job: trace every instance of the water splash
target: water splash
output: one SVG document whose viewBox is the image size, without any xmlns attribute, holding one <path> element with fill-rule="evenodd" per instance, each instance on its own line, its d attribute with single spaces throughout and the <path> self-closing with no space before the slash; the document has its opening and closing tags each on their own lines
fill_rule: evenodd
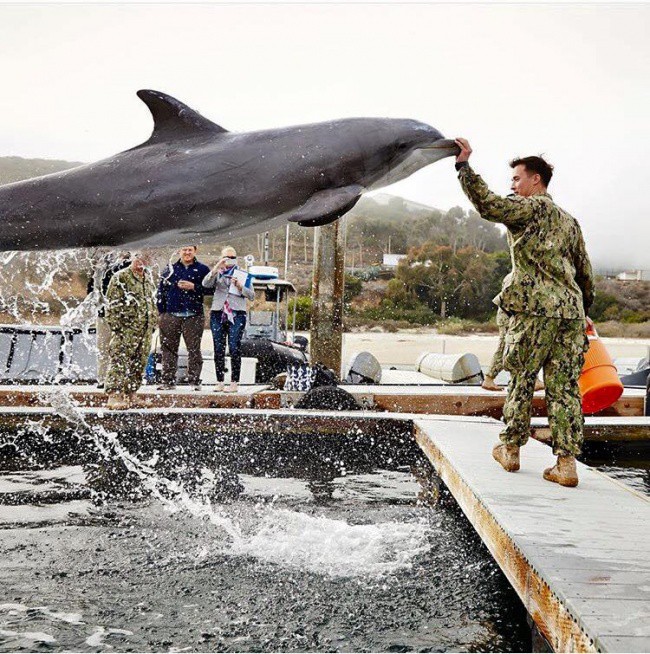
<svg viewBox="0 0 650 654">
<path fill-rule="evenodd" d="M 147 491 L 169 511 L 173 513 L 184 509 L 194 518 L 207 520 L 216 527 L 223 529 L 234 542 L 241 540 L 241 531 L 232 519 L 223 513 L 214 510 L 209 502 L 198 498 L 192 497 L 181 482 L 158 475 L 154 467 L 155 460 L 143 461 L 126 449 L 119 441 L 117 432 L 107 430 L 101 425 L 91 425 L 69 395 L 63 392 L 50 394 L 49 400 L 56 413 L 84 431 L 91 439 L 101 456 L 108 461 L 118 457 L 127 470 L 138 478 L 143 488 Z"/>
<path fill-rule="evenodd" d="M 391 522 L 356 525 L 322 516 L 313 516 L 285 509 L 271 508 L 258 515 L 259 523 L 243 538 L 231 546 L 230 550 L 232 554 L 251 556 L 264 561 L 288 567 L 336 577 L 382 576 L 410 566 L 415 558 L 429 549 L 426 521 L 408 522 Z"/>
<path fill-rule="evenodd" d="M 61 317 L 62 324 L 73 324 L 81 326 L 94 323 L 95 316 L 92 297 L 87 301 L 85 314 L 81 316 L 75 314 L 86 295 L 85 290 L 85 278 L 89 277 L 107 251 L 100 249 L 25 252 L 0 252 L 0 313 L 4 314 L 3 321 L 16 323 L 57 322 L 57 318 Z"/>
<path fill-rule="evenodd" d="M 194 482 L 189 491 L 182 480 L 168 478 L 156 470 L 156 459 L 141 460 L 120 443 L 117 432 L 108 430 L 100 424 L 92 424 L 66 393 L 50 394 L 49 400 L 55 411 L 88 436 L 103 459 L 119 461 L 134 476 L 145 491 L 171 513 L 181 512 L 216 528 L 226 536 L 226 542 L 215 534 L 215 539 L 198 558 L 203 559 L 214 555 L 247 556 L 271 564 L 337 577 L 383 576 L 409 566 L 415 558 L 429 548 L 426 521 L 405 521 L 368 524 L 354 524 L 261 503 L 253 506 L 243 503 L 232 505 L 213 504 Z M 205 479 L 209 482 L 210 471 L 204 471 Z"/>
</svg>

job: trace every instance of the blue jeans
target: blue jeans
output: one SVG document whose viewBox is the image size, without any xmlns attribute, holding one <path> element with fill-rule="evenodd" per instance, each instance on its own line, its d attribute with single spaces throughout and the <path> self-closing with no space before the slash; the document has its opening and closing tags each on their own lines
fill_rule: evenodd
<svg viewBox="0 0 650 654">
<path fill-rule="evenodd" d="M 241 341 L 246 323 L 246 311 L 234 311 L 234 323 L 232 323 L 224 316 L 222 311 L 211 311 L 210 324 L 213 340 L 216 378 L 220 382 L 224 382 L 226 340 L 227 338 L 231 360 L 231 381 L 238 382 L 240 377 L 241 365 Z"/>
</svg>

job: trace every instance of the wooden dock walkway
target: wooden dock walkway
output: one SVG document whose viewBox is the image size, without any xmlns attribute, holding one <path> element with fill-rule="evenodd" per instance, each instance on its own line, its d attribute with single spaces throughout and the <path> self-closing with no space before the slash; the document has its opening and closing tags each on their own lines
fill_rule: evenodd
<svg viewBox="0 0 650 654">
<path fill-rule="evenodd" d="M 487 391 L 477 386 L 439 385 L 406 385 L 344 385 L 340 387 L 354 395 L 361 406 L 369 410 L 434 415 L 485 416 L 501 418 L 506 391 Z M 272 390 L 267 385 L 241 385 L 237 393 L 214 393 L 211 386 L 197 392 L 184 385 L 172 391 L 159 391 L 153 386 L 143 386 L 136 395 L 141 407 L 222 408 L 245 408 L 278 409 L 292 407 L 304 393 Z M 106 394 L 94 386 L 86 385 L 28 385 L 0 385 L 0 406 L 48 406 L 51 393 L 67 393 L 77 402 L 85 406 L 103 406 L 107 399 Z M 627 389 L 619 400 L 611 407 L 597 415 L 617 417 L 643 416 L 645 391 L 641 389 Z M 542 417 L 547 414 L 543 391 L 534 395 L 533 415 Z"/>
<path fill-rule="evenodd" d="M 478 386 L 444 385 L 381 385 L 343 385 L 342 388 L 351 393 L 364 408 L 381 411 L 435 415 L 486 416 L 501 419 L 506 391 L 487 391 Z M 645 389 L 628 388 L 613 406 L 597 415 L 622 417 L 643 415 Z M 261 408 L 283 408 L 293 406 L 303 393 L 281 391 L 263 391 L 255 395 L 254 406 Z M 546 416 L 546 405 L 543 391 L 535 393 L 533 403 L 533 416 Z"/>
<path fill-rule="evenodd" d="M 498 439 L 500 424 L 452 423 L 419 417 L 415 422 L 418 442 L 520 597 L 541 632 L 556 652 L 575 651 L 650 652 L 650 499 L 597 471 L 578 463 L 581 484 L 573 490 L 542 480 L 542 470 L 554 463 L 550 448 L 532 439 L 522 451 L 522 469 L 516 473 L 506 473 L 491 459 L 491 448 Z"/>
<path fill-rule="evenodd" d="M 585 440 L 591 442 L 626 442 L 639 441 L 650 442 L 650 417 L 640 416 L 619 417 L 611 416 L 598 417 L 588 416 L 585 420 Z M 551 434 L 547 418 L 533 418 L 531 422 L 533 430 L 533 437 L 545 443 L 551 443 Z"/>
<path fill-rule="evenodd" d="M 136 395 L 139 408 L 168 408 L 177 407 L 189 409 L 222 408 L 244 408 L 253 406 L 253 399 L 255 395 L 268 389 L 268 385 L 240 385 L 238 393 L 211 393 L 213 387 L 208 387 L 200 391 L 194 391 L 188 386 L 179 386 L 173 390 L 158 391 L 155 386 L 143 386 Z M 106 393 L 93 385 L 68 385 L 8 385 L 0 386 L 0 406 L 12 407 L 51 406 L 52 397 L 62 393 L 67 395 L 73 400 L 83 406 L 103 407 L 109 398 Z"/>
</svg>

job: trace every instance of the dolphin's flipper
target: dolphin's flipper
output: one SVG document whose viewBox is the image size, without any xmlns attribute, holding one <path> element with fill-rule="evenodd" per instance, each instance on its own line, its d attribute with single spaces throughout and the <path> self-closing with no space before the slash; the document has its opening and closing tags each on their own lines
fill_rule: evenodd
<svg viewBox="0 0 650 654">
<path fill-rule="evenodd" d="M 298 222 L 298 225 L 304 227 L 317 227 L 329 224 L 339 219 L 341 217 L 336 215 L 332 216 L 327 216 L 315 219 L 307 220 Z"/>
<path fill-rule="evenodd" d="M 351 186 L 321 191 L 316 193 L 293 214 L 288 218 L 288 222 L 295 222 L 304 227 L 318 227 L 333 222 L 353 208 L 361 196 L 364 187 L 355 184 Z"/>
<path fill-rule="evenodd" d="M 149 90 L 138 90 L 137 95 L 147 106 L 151 112 L 154 122 L 154 127 L 151 137 L 142 146 L 165 141 L 187 138 L 201 134 L 208 134 L 215 135 L 228 132 L 224 128 L 209 120 L 183 103 L 168 95 L 157 91 Z"/>
</svg>

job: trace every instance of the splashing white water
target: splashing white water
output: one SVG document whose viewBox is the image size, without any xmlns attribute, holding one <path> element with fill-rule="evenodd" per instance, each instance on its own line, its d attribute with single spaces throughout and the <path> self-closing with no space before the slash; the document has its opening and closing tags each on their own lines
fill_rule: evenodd
<svg viewBox="0 0 650 654">
<path fill-rule="evenodd" d="M 214 510 L 209 502 L 191 497 L 181 483 L 158 475 L 150 463 L 142 461 L 126 449 L 119 441 L 117 433 L 109 431 L 100 425 L 91 425 L 67 393 L 52 393 L 49 397 L 51 405 L 59 415 L 86 431 L 102 456 L 108 459 L 118 456 L 127 469 L 138 477 L 144 488 L 168 510 L 173 513 L 184 509 L 195 518 L 206 519 L 215 526 L 224 529 L 232 540 L 237 541 L 242 537 L 238 527 L 231 518 Z"/>
<path fill-rule="evenodd" d="M 0 252 L 0 312 L 7 314 L 17 323 L 36 322 L 40 321 L 44 315 L 60 314 L 65 316 L 73 312 L 85 295 L 83 277 L 90 274 L 103 252 L 99 250 L 80 249 L 74 250 L 27 252 Z M 94 322 L 94 315 L 89 314 L 84 317 L 83 324 Z M 64 318 L 61 324 L 67 324 Z"/>
<path fill-rule="evenodd" d="M 67 394 L 60 393 L 50 397 L 51 404 L 60 415 L 87 431 L 101 455 L 108 458 L 118 456 L 127 469 L 138 477 L 144 488 L 170 512 L 184 511 L 194 518 L 205 521 L 225 532 L 229 541 L 219 553 L 236 556 L 249 556 L 274 564 L 334 576 L 381 576 L 409 566 L 415 557 L 428 549 L 426 521 L 408 522 L 391 522 L 361 525 L 351 525 L 344 521 L 310 515 L 292 510 L 263 506 L 254 507 L 252 513 L 235 516 L 229 514 L 225 507 L 211 504 L 208 500 L 191 496 L 179 481 L 171 480 L 156 473 L 152 462 L 141 461 L 121 445 L 116 432 L 111 432 L 99 425 L 91 425 Z"/>
<path fill-rule="evenodd" d="M 238 542 L 231 545 L 230 550 L 233 554 L 250 556 L 279 565 L 331 576 L 351 577 L 384 575 L 409 566 L 416 556 L 428 550 L 427 529 L 425 521 L 409 523 L 395 522 L 355 525 L 321 516 L 313 516 L 285 509 L 270 508 L 259 516 L 259 523 Z"/>
<path fill-rule="evenodd" d="M 92 635 L 85 640 L 85 644 L 92 647 L 98 647 L 104 645 L 104 639 L 113 635 L 127 635 L 125 636 L 133 635 L 133 632 L 128 630 L 102 627 L 96 627 Z"/>
</svg>

